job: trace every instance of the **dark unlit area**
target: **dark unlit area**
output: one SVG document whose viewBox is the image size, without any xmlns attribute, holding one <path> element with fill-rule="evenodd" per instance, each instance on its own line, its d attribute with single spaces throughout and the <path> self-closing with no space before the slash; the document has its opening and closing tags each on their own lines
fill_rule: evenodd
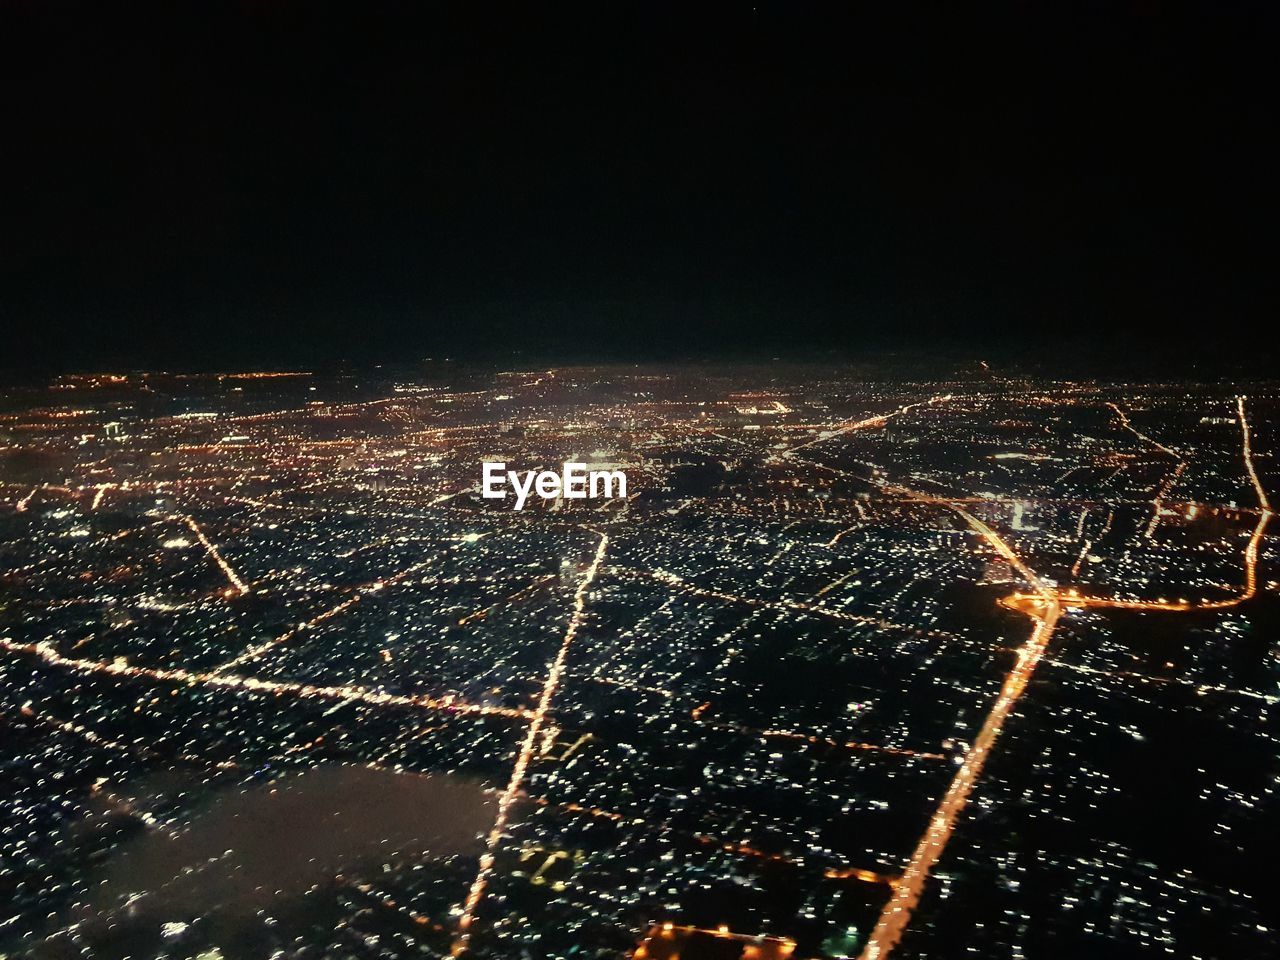
<svg viewBox="0 0 1280 960">
<path fill-rule="evenodd" d="M 327 886 L 373 880 L 385 872 L 480 852 L 480 836 L 493 820 L 492 798 L 478 782 L 448 776 L 401 773 L 352 765 L 313 769 L 218 795 L 183 824 L 152 824 L 146 833 L 120 847 L 88 882 L 93 898 L 79 918 L 85 935 L 113 955 L 109 942 L 156 938 L 167 923 L 170 938 L 181 924 L 205 920 L 216 912 L 215 925 L 226 930 L 279 911 L 296 912 L 305 893 Z M 150 785 L 172 791 L 174 783 L 147 783 L 126 790 L 144 807 Z"/>
</svg>

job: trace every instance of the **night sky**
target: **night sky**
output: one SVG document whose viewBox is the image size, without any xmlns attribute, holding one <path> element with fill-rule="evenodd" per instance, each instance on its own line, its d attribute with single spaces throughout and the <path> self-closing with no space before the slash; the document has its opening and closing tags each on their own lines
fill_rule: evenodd
<svg viewBox="0 0 1280 960">
<path fill-rule="evenodd" d="M 1250 326 L 1274 329 L 1280 298 L 1276 280 L 1277 16 L 1274 3 L 842 4 L 837 14 L 809 4 L 424 4 L 279 2 L 87 4 L 0 2 L 0 322 L 6 330 L 0 365 L 19 369 L 297 365 L 452 356 L 499 360 L 633 360 L 767 356 L 853 357 L 916 352 L 1068 366 L 1081 360 L 1156 372 L 1191 365 L 1267 373 L 1275 349 Z"/>
</svg>

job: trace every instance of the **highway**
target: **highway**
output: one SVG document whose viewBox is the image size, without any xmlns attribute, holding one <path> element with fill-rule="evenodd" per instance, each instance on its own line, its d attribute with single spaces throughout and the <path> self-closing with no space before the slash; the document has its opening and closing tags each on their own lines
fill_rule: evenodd
<svg viewBox="0 0 1280 960">
<path fill-rule="evenodd" d="M 999 694 L 984 720 L 963 762 L 958 769 L 911 856 L 863 950 L 860 960 L 879 960 L 888 955 L 900 940 L 919 901 L 925 882 L 952 835 L 957 820 L 1008 717 L 1022 695 L 1052 637 L 1062 609 L 1054 592 L 993 529 L 958 505 L 941 501 L 965 520 L 968 525 L 1014 567 L 1037 591 L 1020 611 L 1032 617 L 1036 624 L 1028 640 L 1018 649 L 1015 661 L 1004 681 Z M 918 499 L 939 502 L 932 498 L 915 495 Z M 896 488 L 913 496 L 914 491 Z"/>
<path fill-rule="evenodd" d="M 251 592 L 251 588 L 242 580 L 231 566 L 223 557 L 217 547 L 204 533 L 195 519 L 187 515 L 177 515 L 173 518 L 186 524 L 206 550 L 209 556 L 221 570 L 234 590 L 240 594 L 247 594 Z"/>
<path fill-rule="evenodd" d="M 1055 600 L 1044 601 L 1043 610 L 1030 637 L 1018 651 L 1015 664 L 1007 676 L 970 749 L 929 822 L 863 950 L 862 960 L 880 960 L 888 955 L 899 942 L 919 901 L 925 882 L 952 835 L 956 821 L 964 806 L 1007 719 L 1024 691 L 1052 636 L 1062 609 Z"/>
<path fill-rule="evenodd" d="M 852 614 L 821 605 L 785 599 L 771 600 L 727 593 L 697 586 L 674 574 L 661 570 L 652 571 L 631 567 L 611 566 L 606 570 L 609 574 L 627 577 L 652 579 L 691 594 L 748 606 L 793 612 L 876 626 L 882 629 L 898 629 L 924 635 L 941 636 L 939 631 L 920 631 L 916 628 L 894 623 L 881 618 Z"/>
<path fill-rule="evenodd" d="M 586 597 L 598 574 L 609 544 L 609 536 L 598 531 L 599 541 L 593 559 L 575 590 L 571 615 L 557 654 L 549 667 L 537 705 L 532 714 L 508 784 L 499 798 L 495 820 L 486 839 L 485 850 L 480 859 L 478 872 L 470 888 L 458 920 L 457 933 L 451 951 L 452 956 L 461 956 L 467 952 L 477 908 L 482 900 L 495 863 L 497 849 L 505 832 L 511 809 L 521 793 L 525 774 L 562 675 L 568 652 L 585 618 Z"/>
<path fill-rule="evenodd" d="M 951 393 L 908 404 L 888 413 L 872 416 L 859 421 L 846 423 L 824 432 L 818 437 L 801 443 L 784 452 L 783 456 L 789 456 L 797 451 L 823 443 L 842 435 L 861 430 L 883 427 L 889 419 L 904 414 L 917 407 L 948 402 L 953 399 Z"/>
<path fill-rule="evenodd" d="M 1252 455 L 1252 432 L 1246 415 L 1245 406 L 1246 397 L 1242 395 L 1237 397 L 1237 410 L 1242 432 L 1242 454 L 1247 473 L 1254 488 L 1260 506 L 1265 513 L 1271 513 L 1271 506 L 1266 492 L 1256 471 Z"/>
<path fill-rule="evenodd" d="M 883 487 L 921 501 L 943 504 L 957 513 L 1031 584 L 1034 593 L 1014 593 L 1001 601 L 1004 606 L 1032 617 L 1036 624 L 1029 639 L 1018 649 L 1016 661 L 1004 681 L 999 695 L 988 713 L 965 760 L 961 765 L 922 835 L 864 947 L 860 960 L 884 960 L 900 942 L 919 900 L 929 873 L 943 852 L 994 743 L 1045 652 L 1064 607 L 1101 607 L 1119 609 L 1181 611 L 1222 609 L 1243 603 L 1256 595 L 1258 548 L 1273 513 L 1253 461 L 1250 429 L 1245 408 L 1245 397 L 1239 396 L 1237 404 L 1245 466 L 1260 505 L 1260 517 L 1244 553 L 1245 581 L 1239 594 L 1222 600 L 1190 601 L 1144 601 L 1091 597 L 1050 587 L 1028 567 L 998 533 L 954 502 L 923 495 L 902 487 Z M 1179 455 L 1141 434 L 1137 434 L 1174 456 Z M 1131 431 L 1123 412 L 1115 408 Z"/>
<path fill-rule="evenodd" d="M 1133 426 L 1124 410 L 1112 402 L 1106 403 L 1118 416 L 1124 428 L 1142 440 L 1168 455 L 1177 458 L 1181 458 L 1182 454 L 1175 450 L 1164 445 L 1147 435 L 1139 431 Z"/>
<path fill-rule="evenodd" d="M 173 668 L 147 668 L 130 665 L 122 658 L 109 661 L 81 660 L 64 657 L 48 642 L 29 644 L 17 643 L 6 637 L 0 639 L 0 647 L 11 652 L 33 655 L 53 666 L 81 672 L 145 679 L 188 685 L 204 685 L 265 695 L 291 695 L 307 698 L 361 702 L 379 706 L 399 706 L 435 710 L 463 714 L 478 714 L 522 718 L 530 716 L 530 710 L 476 705 L 450 698 L 438 699 L 426 696 L 399 695 L 357 686 L 328 686 L 269 680 L 215 672 L 199 673 Z"/>
</svg>

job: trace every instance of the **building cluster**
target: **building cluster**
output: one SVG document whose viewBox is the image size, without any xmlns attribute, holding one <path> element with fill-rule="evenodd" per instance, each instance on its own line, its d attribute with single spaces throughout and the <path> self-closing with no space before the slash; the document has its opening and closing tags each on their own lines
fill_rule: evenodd
<svg viewBox="0 0 1280 960">
<path fill-rule="evenodd" d="M 1280 394 L 1256 391 L 1245 404 L 1216 386 L 853 378 L 839 370 L 582 368 L 494 373 L 97 375 L 5 392 L 0 405 L 0 761 L 0 957 L 539 958 L 857 957 L 916 868 L 921 837 L 965 776 L 984 724 L 1025 662 L 1029 615 L 1047 623 L 1046 596 L 1061 606 L 1049 643 L 1001 730 L 913 910 L 898 956 L 1267 956 L 1280 948 L 1260 878 L 1273 857 L 1280 665 L 1267 489 L 1279 490 Z M 628 473 L 626 498 L 532 500 L 518 513 L 480 495 L 483 462 L 605 464 Z M 220 833 L 228 803 L 249 821 L 282 792 L 332 829 Z M 265 900 L 236 882 L 265 860 L 298 865 Z M 442 782 L 470 795 L 477 828 L 440 800 Z M 302 777 L 347 770 L 341 789 L 315 789 Z M 405 797 L 402 806 L 343 800 L 362 793 Z"/>
</svg>

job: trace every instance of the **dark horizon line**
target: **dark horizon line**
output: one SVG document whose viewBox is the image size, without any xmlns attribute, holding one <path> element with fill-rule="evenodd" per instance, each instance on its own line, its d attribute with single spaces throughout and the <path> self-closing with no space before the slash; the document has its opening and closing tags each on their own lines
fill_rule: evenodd
<svg viewBox="0 0 1280 960">
<path fill-rule="evenodd" d="M 996 351 L 939 349 L 928 351 L 886 348 L 855 352 L 833 348 L 797 347 L 785 350 L 743 347 L 732 350 L 699 350 L 638 353 L 624 350 L 494 351 L 401 351 L 394 357 L 385 355 L 289 357 L 276 350 L 253 356 L 76 358 L 43 362 L 9 355 L 0 359 L 0 386 L 30 386 L 70 376 L 228 376 L 257 372 L 305 373 L 320 376 L 398 376 L 454 374 L 466 375 L 547 370 L 685 368 L 708 371 L 758 366 L 833 369 L 844 367 L 865 373 L 882 366 L 886 379 L 944 379 L 948 376 L 989 377 L 994 381 L 1024 378 L 1144 383 L 1177 382 L 1280 382 L 1275 366 L 1265 354 L 1229 358 L 1213 354 L 1183 353 L 1177 356 L 1138 357 L 1122 349 L 1072 356 L 1008 356 Z"/>
</svg>

